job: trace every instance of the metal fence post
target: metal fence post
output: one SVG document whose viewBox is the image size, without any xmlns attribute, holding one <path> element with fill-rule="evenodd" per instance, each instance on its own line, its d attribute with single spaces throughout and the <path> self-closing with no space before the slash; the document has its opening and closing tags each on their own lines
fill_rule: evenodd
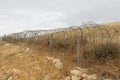
<svg viewBox="0 0 120 80">
<path fill-rule="evenodd" d="M 80 37 L 78 37 L 77 40 L 77 62 L 79 65 L 80 61 Z"/>
<path fill-rule="evenodd" d="M 50 34 L 50 56 L 52 56 L 52 45 L 53 43 L 52 38 L 52 34 Z"/>
<path fill-rule="evenodd" d="M 35 32 L 34 39 L 34 48 L 36 48 L 36 34 Z"/>
<path fill-rule="evenodd" d="M 26 43 L 26 39 L 25 38 L 26 38 L 26 34 L 24 34 L 24 42 L 23 41 L 24 48 L 26 46 L 25 43 Z"/>
</svg>

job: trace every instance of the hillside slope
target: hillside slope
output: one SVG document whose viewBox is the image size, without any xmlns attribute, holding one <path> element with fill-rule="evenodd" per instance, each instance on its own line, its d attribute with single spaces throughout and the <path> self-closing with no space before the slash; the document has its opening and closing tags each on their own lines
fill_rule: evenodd
<svg viewBox="0 0 120 80">
<path fill-rule="evenodd" d="M 99 76 L 106 77 L 116 78 L 120 78 L 120 62 L 119 64 L 120 58 L 120 34 L 120 27 L 119 23 L 112 23 L 108 24 L 105 24 L 88 27 L 80 28 L 79 27 L 77 28 L 66 30 L 58 32 L 55 32 L 51 34 L 47 34 L 45 35 L 28 38 L 22 38 L 18 39 L 9 37 L 3 38 L 4 41 L 13 43 L 14 44 L 20 45 L 24 43 L 26 44 L 25 46 L 32 48 L 33 48 L 38 51 L 38 55 L 40 51 L 40 54 L 42 50 L 44 52 L 42 53 L 47 53 L 47 55 L 49 55 L 60 58 L 64 63 L 70 67 L 75 65 L 76 64 L 76 60 L 78 60 L 78 56 L 79 58 L 80 64 L 78 64 L 78 65 L 83 67 L 92 69 L 94 73 L 98 74 Z M 78 44 L 78 38 L 80 38 L 80 42 Z M 77 50 L 79 46 L 80 50 L 80 51 Z M 80 57 L 78 54 L 78 52 L 80 52 Z M 67 60 L 67 64 L 66 63 Z"/>
</svg>

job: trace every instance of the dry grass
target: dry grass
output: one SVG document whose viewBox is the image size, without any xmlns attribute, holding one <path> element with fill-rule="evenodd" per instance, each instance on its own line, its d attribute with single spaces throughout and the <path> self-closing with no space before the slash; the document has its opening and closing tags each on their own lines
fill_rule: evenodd
<svg viewBox="0 0 120 80">
<path fill-rule="evenodd" d="M 108 24 L 100 25 L 88 28 L 79 29 L 66 31 L 53 33 L 52 36 L 53 46 L 52 44 L 52 49 L 50 50 L 50 43 L 49 38 L 50 40 L 50 34 L 45 35 L 41 36 L 38 36 L 36 42 L 36 48 L 35 50 L 37 54 L 37 56 L 31 57 L 32 54 L 26 55 L 28 54 L 24 54 L 24 56 L 29 56 L 24 59 L 21 62 L 23 65 L 25 59 L 26 65 L 27 63 L 35 62 L 36 60 L 42 62 L 41 60 L 42 60 L 45 55 L 50 55 L 50 53 L 51 51 L 53 57 L 56 57 L 61 59 L 64 63 L 65 68 L 64 71 L 60 71 L 62 74 L 67 75 L 68 75 L 70 69 L 75 66 L 80 66 L 89 68 L 94 73 L 98 74 L 99 77 L 109 77 L 117 79 L 115 78 L 120 78 L 120 66 L 119 59 L 120 61 L 119 47 L 120 41 L 119 43 L 120 38 L 119 33 L 120 35 L 119 29 L 120 31 L 120 24 L 118 23 L 111 23 L 113 24 Z M 20 39 L 19 40 L 7 38 L 6 37 L 5 41 L 9 42 L 14 41 L 14 43 L 20 44 L 24 42 L 24 41 L 27 42 L 28 46 L 33 49 L 34 44 L 34 38 Z M 79 35 L 81 39 L 81 59 L 80 57 L 81 64 L 79 65 L 76 64 L 76 46 L 77 42 L 76 41 L 78 37 Z M 53 74 L 54 72 L 54 68 L 48 66 L 48 71 L 46 70 L 44 68 L 42 73 L 35 73 L 34 75 L 35 77 L 39 74 L 39 78 L 43 76 L 44 75 L 46 71 L 48 72 L 50 71 L 51 73 L 53 68 Z M 27 78 L 33 73 L 29 73 L 29 69 L 26 73 L 26 78 L 24 78 L 25 76 L 21 76 L 26 80 L 31 78 Z M 112 50 L 112 58 L 116 53 L 116 56 L 117 57 L 108 59 L 109 53 L 110 55 Z M 98 53 L 100 57 L 102 53 L 103 54 L 102 58 L 98 59 Z M 106 53 L 104 49 L 108 49 L 108 53 Z M 39 66 L 44 64 L 40 62 Z M 93 55 L 97 53 L 97 57 Z M 87 58 L 83 56 L 87 54 Z M 24 67 L 28 67 L 30 66 L 25 65 Z M 31 60 L 32 61 L 28 61 L 30 58 Z M 109 45 L 106 45 L 107 43 L 109 43 Z M 107 58 L 105 57 L 106 55 L 107 57 Z M 18 59 L 20 58 L 15 58 Z M 30 69 L 32 70 L 31 67 Z M 22 54 L 21 56 L 23 56 Z M 26 62 L 27 60 L 28 62 Z M 102 64 L 101 62 L 102 60 Z M 15 64 L 17 64 L 16 62 Z M 24 70 L 26 71 L 28 70 Z M 42 76 L 40 76 L 41 74 Z M 55 80 L 57 80 L 56 78 Z M 100 48 L 101 47 L 103 48 Z"/>
<path fill-rule="evenodd" d="M 35 50 L 37 51 L 32 50 L 32 52 L 27 51 L 25 47 L 16 45 L 12 45 L 12 43 L 10 46 L 0 45 L 0 80 L 6 80 L 11 76 L 13 76 L 13 80 L 44 80 L 44 78 L 47 72 L 48 73 L 49 73 L 51 77 L 51 80 L 58 80 L 62 79 L 63 80 L 63 78 L 69 74 L 69 70 L 73 68 L 71 67 L 74 67 L 74 65 L 70 66 L 68 65 L 71 65 L 66 62 L 66 64 L 64 64 L 64 68 L 61 70 L 56 69 L 53 65 L 49 64 L 46 65 L 44 62 L 44 60 L 48 53 L 44 51 L 39 51 Z"/>
</svg>

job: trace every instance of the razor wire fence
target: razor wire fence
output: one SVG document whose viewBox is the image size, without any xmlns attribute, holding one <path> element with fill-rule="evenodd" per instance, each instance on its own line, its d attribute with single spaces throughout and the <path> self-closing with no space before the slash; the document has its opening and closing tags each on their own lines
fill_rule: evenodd
<svg viewBox="0 0 120 80">
<path fill-rule="evenodd" d="M 23 44 L 25 46 L 30 46 L 35 48 L 36 49 L 40 50 L 44 50 L 48 51 L 50 56 L 54 56 L 64 58 L 62 57 L 66 58 L 72 62 L 77 62 L 78 64 L 83 61 L 85 60 L 83 59 L 89 59 L 90 56 L 94 56 L 101 57 L 95 52 L 96 47 L 101 48 L 98 46 L 105 46 L 105 44 L 117 44 L 116 45 L 120 44 L 120 28 L 119 26 L 116 28 L 113 27 L 107 28 L 103 26 L 99 25 L 92 27 L 84 26 L 83 28 L 79 27 L 75 28 L 69 28 L 57 30 L 52 30 L 46 31 L 48 30 L 38 31 L 29 31 L 18 33 L 14 33 L 10 35 L 3 37 L 3 41 L 4 40 L 8 42 Z M 112 47 L 110 47 L 111 50 Z M 111 46 L 113 45 L 109 45 Z M 94 53 L 96 54 L 93 54 Z"/>
</svg>

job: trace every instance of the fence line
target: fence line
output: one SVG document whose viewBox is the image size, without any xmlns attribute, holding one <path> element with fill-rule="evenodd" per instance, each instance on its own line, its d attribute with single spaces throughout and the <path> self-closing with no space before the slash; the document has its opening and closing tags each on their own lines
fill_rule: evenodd
<svg viewBox="0 0 120 80">
<path fill-rule="evenodd" d="M 77 56 L 76 57 L 77 62 L 78 64 L 80 63 L 80 59 L 81 53 L 87 51 L 86 49 L 91 50 L 95 48 L 96 46 L 100 44 L 103 45 L 106 43 L 114 43 L 119 44 L 119 37 L 120 29 L 119 31 L 120 27 L 116 28 L 106 28 L 103 26 L 100 27 L 100 25 L 97 27 L 92 27 L 76 28 L 72 29 L 72 28 L 62 30 L 54 31 L 45 31 L 31 32 L 31 31 L 20 33 L 14 33 L 10 35 L 3 37 L 3 40 L 9 41 L 7 42 L 14 41 L 11 43 L 20 42 L 24 44 L 25 47 L 27 42 L 28 45 L 32 45 L 33 43 L 34 48 L 37 48 L 42 47 L 39 49 L 43 49 L 43 47 L 45 47 L 49 49 L 49 53 L 51 57 L 52 56 L 54 52 L 52 52 L 56 49 L 57 50 L 62 50 L 65 54 L 67 51 L 68 55 L 66 56 L 73 55 Z M 77 47 L 77 50 L 74 48 Z M 76 53 L 78 55 L 75 55 Z M 71 57 L 73 56 L 69 56 Z M 40 46 L 37 46 L 38 45 Z"/>
</svg>

